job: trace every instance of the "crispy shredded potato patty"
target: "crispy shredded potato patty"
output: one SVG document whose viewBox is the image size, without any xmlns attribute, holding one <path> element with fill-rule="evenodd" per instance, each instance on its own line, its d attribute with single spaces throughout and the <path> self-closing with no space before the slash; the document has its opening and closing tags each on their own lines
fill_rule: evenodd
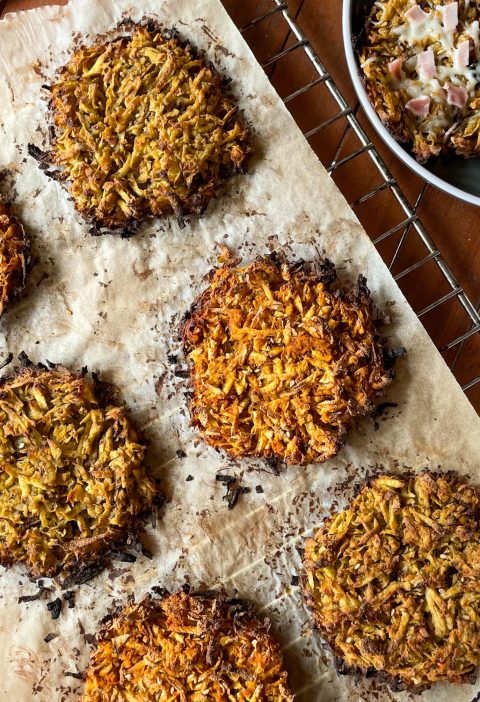
<svg viewBox="0 0 480 702">
<path fill-rule="evenodd" d="M 9 207 L 0 199 L 0 315 L 2 314 L 10 301 L 17 297 L 23 290 L 30 261 L 30 247 L 22 225 L 11 213 Z"/>
<path fill-rule="evenodd" d="M 438 681 L 458 683 L 471 682 L 480 661 L 480 491 L 450 474 L 421 473 L 414 476 L 402 477 L 383 475 L 372 480 L 344 510 L 327 519 L 314 537 L 306 543 L 304 589 L 307 601 L 313 610 L 315 621 L 334 654 L 346 663 L 346 672 L 380 673 L 395 689 L 428 687 Z"/>
<path fill-rule="evenodd" d="M 335 455 L 343 444 L 344 436 L 356 418 L 374 412 L 373 399 L 383 391 L 392 379 L 373 320 L 371 296 L 361 276 L 356 289 L 345 292 L 330 286 L 336 274 L 331 263 L 325 262 L 316 270 L 302 261 L 292 265 L 282 258 L 273 255 L 257 259 L 244 267 L 235 267 L 239 260 L 230 261 L 211 273 L 209 286 L 195 301 L 183 324 L 184 349 L 190 363 L 193 389 L 190 407 L 192 420 L 206 442 L 235 456 L 253 455 L 279 459 L 295 464 L 322 462 Z"/>
<path fill-rule="evenodd" d="M 84 702 L 179 702 L 208 700 L 218 702 L 293 702 L 293 697 L 289 691 L 280 648 L 269 632 L 269 621 L 257 619 L 245 605 L 236 601 L 229 602 L 210 595 L 189 595 L 179 592 L 157 601 L 148 597 L 138 604 L 129 604 L 101 631 L 86 674 Z"/>
<path fill-rule="evenodd" d="M 55 177 L 69 181 L 69 188 L 77 210 L 99 227 L 126 228 L 150 216 L 174 213 L 180 218 L 183 213 L 203 213 L 222 176 L 245 170 L 250 153 L 249 134 L 237 118 L 237 109 L 226 95 L 219 74 L 191 47 L 149 21 L 146 25 L 123 24 L 132 34 L 107 42 L 101 38 L 91 47 L 82 46 L 73 53 L 69 61 L 59 72 L 57 81 L 50 87 L 54 134 L 50 151 L 39 159 L 60 168 Z"/>
<path fill-rule="evenodd" d="M 49 575 L 93 561 L 113 543 L 122 541 L 138 515 L 151 507 L 156 491 L 155 485 L 142 466 L 144 447 L 139 441 L 135 430 L 124 409 L 108 399 L 104 402 L 100 399 L 96 383 L 91 384 L 86 378 L 63 370 L 47 370 L 37 367 L 27 367 L 13 377 L 2 379 L 0 386 L 0 563 L 6 566 L 22 562 L 34 576 Z"/>
</svg>

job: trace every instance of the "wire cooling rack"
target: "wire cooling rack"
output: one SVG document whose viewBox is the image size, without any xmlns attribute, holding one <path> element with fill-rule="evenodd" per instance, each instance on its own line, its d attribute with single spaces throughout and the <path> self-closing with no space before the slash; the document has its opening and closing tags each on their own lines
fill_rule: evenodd
<svg viewBox="0 0 480 702">
<path fill-rule="evenodd" d="M 280 0 L 266 0 L 252 4 L 254 15 L 248 23 L 239 29 L 319 157 L 340 188 L 361 221 L 367 220 L 371 223 L 382 199 L 382 214 L 379 231 L 373 231 L 370 223 L 367 231 L 409 301 L 467 394 L 480 390 L 480 355 L 475 349 L 480 348 L 480 313 L 457 280 L 420 218 L 418 210 L 428 186 L 424 185 L 412 204 L 402 190 L 362 126 L 362 115 L 358 107 L 350 107 L 286 4 Z M 322 90 L 318 98 L 324 108 L 318 122 L 305 126 L 302 112 L 291 108 L 301 98 L 313 90 Z M 269 36 L 279 34 L 278 29 L 285 30 L 283 43 L 278 47 L 269 46 Z M 352 193 L 352 180 L 369 188 L 364 192 Z M 311 78 L 297 86 L 293 84 L 297 73 Z M 436 330 L 451 328 L 454 319 L 452 338 L 447 338 Z M 385 206 L 385 197 L 392 198 L 392 205 Z M 301 60 L 302 71 L 294 70 Z M 305 71 L 305 60 L 309 65 L 309 71 Z M 465 367 L 469 374 L 465 379 Z M 366 168 L 365 158 L 370 162 Z"/>
</svg>

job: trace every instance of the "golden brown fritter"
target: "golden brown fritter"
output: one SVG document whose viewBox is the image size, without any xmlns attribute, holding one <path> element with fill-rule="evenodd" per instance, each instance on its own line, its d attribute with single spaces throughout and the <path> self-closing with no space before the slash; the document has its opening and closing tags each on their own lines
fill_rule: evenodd
<svg viewBox="0 0 480 702">
<path fill-rule="evenodd" d="M 399 141 L 411 144 L 415 156 L 420 162 L 453 150 L 457 155 L 470 156 L 480 155 L 480 41 L 478 25 L 480 18 L 480 5 L 476 2 L 467 3 L 459 2 L 456 9 L 450 0 L 424 0 L 416 4 L 413 0 L 383 0 L 374 3 L 371 14 L 367 21 L 360 55 L 365 87 L 370 100 L 377 113 L 389 130 Z M 421 104 L 418 99 L 431 101 L 424 108 L 429 111 L 424 115 L 415 112 Z M 445 11 L 451 15 L 452 30 L 445 17 Z M 424 52 L 434 52 L 431 57 Z M 429 64 L 429 57 L 435 65 Z"/>
<path fill-rule="evenodd" d="M 335 655 L 344 661 L 349 672 L 379 673 L 396 689 L 428 687 L 437 681 L 470 682 L 480 661 L 480 491 L 450 474 L 439 475 L 427 473 L 402 477 L 383 475 L 372 480 L 344 510 L 327 519 L 322 527 L 306 545 L 304 591 L 318 627 Z"/>
<path fill-rule="evenodd" d="M 142 466 L 144 447 L 139 441 L 137 434 L 123 407 L 104 397 L 105 386 L 64 370 L 47 370 L 40 367 L 28 367 L 0 383 L 0 563 L 5 566 L 23 562 L 33 576 L 52 575 L 63 569 L 70 569 L 95 560 L 113 544 L 121 542 L 139 514 L 151 508 L 155 493 L 155 485 Z"/>
<path fill-rule="evenodd" d="M 240 268 L 235 266 L 238 261 L 231 261 L 211 273 L 209 286 L 195 301 L 182 326 L 184 349 L 191 367 L 193 394 L 190 409 L 193 425 L 198 428 L 206 442 L 235 456 L 252 455 L 282 459 L 289 463 L 302 464 L 325 461 L 339 451 L 347 431 L 358 417 L 371 414 L 374 410 L 373 399 L 381 393 L 393 378 L 373 322 L 371 296 L 361 276 L 356 289 L 345 292 L 331 287 L 336 275 L 332 264 L 325 262 L 317 271 L 303 261 L 291 265 L 284 259 L 272 254 Z"/>
<path fill-rule="evenodd" d="M 219 74 L 192 47 L 160 29 L 153 21 L 143 25 L 128 23 L 123 26 L 132 34 L 107 42 L 100 38 L 94 45 L 77 49 L 59 73 L 57 81 L 50 87 L 54 134 L 50 151 L 39 159 L 61 169 L 56 177 L 67 181 L 77 210 L 100 228 L 127 228 L 144 219 L 155 215 L 175 213 L 178 218 L 187 213 L 201 214 L 215 194 L 220 179 L 227 174 L 245 171 L 250 153 L 249 133 L 237 118 L 237 109 L 226 95 Z"/>
<path fill-rule="evenodd" d="M 18 220 L 11 213 L 5 202 L 0 197 L 0 315 L 2 314 L 9 302 L 20 295 L 23 290 L 27 273 L 30 263 L 30 247 L 23 227 Z"/>
<path fill-rule="evenodd" d="M 138 604 L 129 604 L 101 631 L 86 674 L 84 702 L 164 702 L 199 702 L 205 700 L 213 702 L 292 702 L 294 698 L 289 691 L 280 648 L 269 632 L 269 621 L 257 619 L 248 607 L 237 601 L 230 602 L 211 595 L 190 595 L 179 592 L 159 600 L 148 597 Z"/>
</svg>

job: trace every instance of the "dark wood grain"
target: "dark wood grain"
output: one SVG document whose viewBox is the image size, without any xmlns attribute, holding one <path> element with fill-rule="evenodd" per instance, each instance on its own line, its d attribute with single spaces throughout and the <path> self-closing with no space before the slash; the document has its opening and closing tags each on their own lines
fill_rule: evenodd
<svg viewBox="0 0 480 702">
<path fill-rule="evenodd" d="M 412 204 L 423 194 L 418 212 L 424 224 L 459 282 L 476 305 L 480 307 L 480 214 L 478 209 L 457 200 L 428 186 L 396 159 L 376 136 L 363 115 L 359 113 L 360 120 L 396 179 Z M 288 0 L 288 6 L 351 106 L 358 105 L 344 59 L 341 32 L 341 2 L 337 0 Z M 432 260 L 417 271 L 398 280 L 400 286 L 417 312 L 450 290 Z M 274 54 L 296 42 L 279 14 L 249 28 L 244 35 L 260 63 L 264 63 Z M 469 320 L 457 300 L 451 300 L 421 319 L 438 347 L 442 348 L 469 328 Z M 282 98 L 316 77 L 312 66 L 300 48 L 266 70 Z M 333 115 L 336 108 L 324 86 L 318 85 L 288 104 L 289 108 L 301 128 L 306 131 Z M 338 170 L 333 177 L 351 204 L 381 181 L 368 156 L 363 155 Z M 355 211 L 372 240 L 391 226 L 393 217 L 400 221 L 400 210 L 388 191 L 376 196 L 374 201 L 356 207 Z M 358 148 L 358 143 L 342 120 L 321 131 L 309 140 L 322 162 L 328 165 L 341 144 L 340 158 Z M 400 230 L 396 236 L 390 238 L 378 246 L 385 261 L 390 264 L 400 240 L 405 242 L 391 267 L 394 275 L 423 258 L 427 252 L 413 232 Z M 465 383 L 480 374 L 480 334 L 443 354 L 460 383 Z M 254 19 L 272 8 L 272 0 L 223 0 L 223 4 L 238 27 L 245 27 Z M 50 3 L 43 0 L 7 0 L 4 11 L 15 11 L 46 4 L 66 4 L 66 0 Z M 480 412 L 480 383 L 466 393 Z"/>
</svg>

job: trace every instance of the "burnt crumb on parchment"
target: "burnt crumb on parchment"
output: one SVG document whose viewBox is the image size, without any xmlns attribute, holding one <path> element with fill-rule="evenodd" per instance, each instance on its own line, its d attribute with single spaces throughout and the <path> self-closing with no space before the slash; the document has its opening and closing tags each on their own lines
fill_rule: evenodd
<svg viewBox="0 0 480 702">
<path fill-rule="evenodd" d="M 179 368 L 174 371 L 174 375 L 179 378 L 184 379 L 186 379 L 190 377 L 190 373 L 188 369 Z"/>
<path fill-rule="evenodd" d="M 216 481 L 220 482 L 226 485 L 227 487 L 233 483 L 237 480 L 235 476 L 228 475 L 224 474 L 217 474 L 215 477 Z"/>
<path fill-rule="evenodd" d="M 217 474 L 215 477 L 216 481 L 220 482 L 226 487 L 226 492 L 222 499 L 227 501 L 228 507 L 229 510 L 233 509 L 237 503 L 240 495 L 250 493 L 252 488 L 239 485 L 237 477 L 223 474 Z"/>
<path fill-rule="evenodd" d="M 285 465 L 279 458 L 275 457 L 269 457 L 264 460 L 266 464 L 270 470 L 266 472 L 270 472 L 273 476 L 280 476 L 281 467 Z"/>
<path fill-rule="evenodd" d="M 0 370 L 4 368 L 9 364 L 10 364 L 14 357 L 14 354 L 11 352 L 9 352 L 6 357 L 1 363 L 0 361 Z"/>
<path fill-rule="evenodd" d="M 60 615 L 62 607 L 62 601 L 58 596 L 57 598 L 47 603 L 47 609 L 50 611 L 52 619 L 58 619 Z"/>
<path fill-rule="evenodd" d="M 241 494 L 245 494 L 251 491 L 251 487 L 240 486 L 236 486 L 231 493 L 230 496 L 226 495 L 223 499 L 228 499 L 228 509 L 230 510 L 234 508 L 237 503 L 239 498 Z"/>
<path fill-rule="evenodd" d="M 137 558 L 134 554 L 127 552 L 119 550 L 113 550 L 110 554 L 110 559 L 113 561 L 118 561 L 123 562 L 132 563 L 136 562 Z"/>
<path fill-rule="evenodd" d="M 39 590 L 35 594 L 31 595 L 23 595 L 18 598 L 18 604 L 23 603 L 32 602 L 41 599 L 44 595 L 50 591 L 50 589 L 43 586 L 43 583 L 39 583 Z"/>
<path fill-rule="evenodd" d="M 260 494 L 263 493 L 264 493 L 264 489 L 262 485 L 256 485 L 255 488 L 256 493 Z"/>
<path fill-rule="evenodd" d="M 74 591 L 70 590 L 63 594 L 63 598 L 66 603 L 67 601 L 68 607 L 69 609 L 74 608 L 75 604 L 75 595 Z"/>
<path fill-rule="evenodd" d="M 78 680 L 82 680 L 82 682 L 84 678 L 84 674 L 81 672 L 65 671 L 64 674 L 65 677 L 70 677 Z"/>
<path fill-rule="evenodd" d="M 394 402 L 383 402 L 379 404 L 378 404 L 376 409 L 376 413 L 375 416 L 380 416 L 387 413 L 385 412 L 390 408 L 394 408 L 398 407 L 398 403 Z"/>
<path fill-rule="evenodd" d="M 44 637 L 44 642 L 47 643 L 51 642 L 54 639 L 58 636 L 58 634 L 53 632 L 51 632 Z"/>
<path fill-rule="evenodd" d="M 194 475 L 193 477 L 190 473 L 186 478 L 186 482 L 190 482 L 194 480 Z"/>
<path fill-rule="evenodd" d="M 105 568 L 105 564 L 103 562 L 87 566 L 67 576 L 61 583 L 62 589 L 70 589 L 72 586 L 85 584 L 98 575 Z"/>
<path fill-rule="evenodd" d="M 162 598 L 163 598 L 170 594 L 169 590 L 167 588 L 160 586 L 152 586 L 151 591 L 158 596 Z"/>
<path fill-rule="evenodd" d="M 86 644 L 92 645 L 96 643 L 96 637 L 95 635 L 90 633 L 86 633 L 85 629 L 81 620 L 79 618 L 78 621 L 78 625 L 81 636 L 82 635 L 84 640 Z"/>
<path fill-rule="evenodd" d="M 299 585 L 300 579 L 298 575 L 294 574 L 291 576 L 291 580 L 290 582 L 291 586 L 295 586 L 294 587 Z"/>
</svg>

